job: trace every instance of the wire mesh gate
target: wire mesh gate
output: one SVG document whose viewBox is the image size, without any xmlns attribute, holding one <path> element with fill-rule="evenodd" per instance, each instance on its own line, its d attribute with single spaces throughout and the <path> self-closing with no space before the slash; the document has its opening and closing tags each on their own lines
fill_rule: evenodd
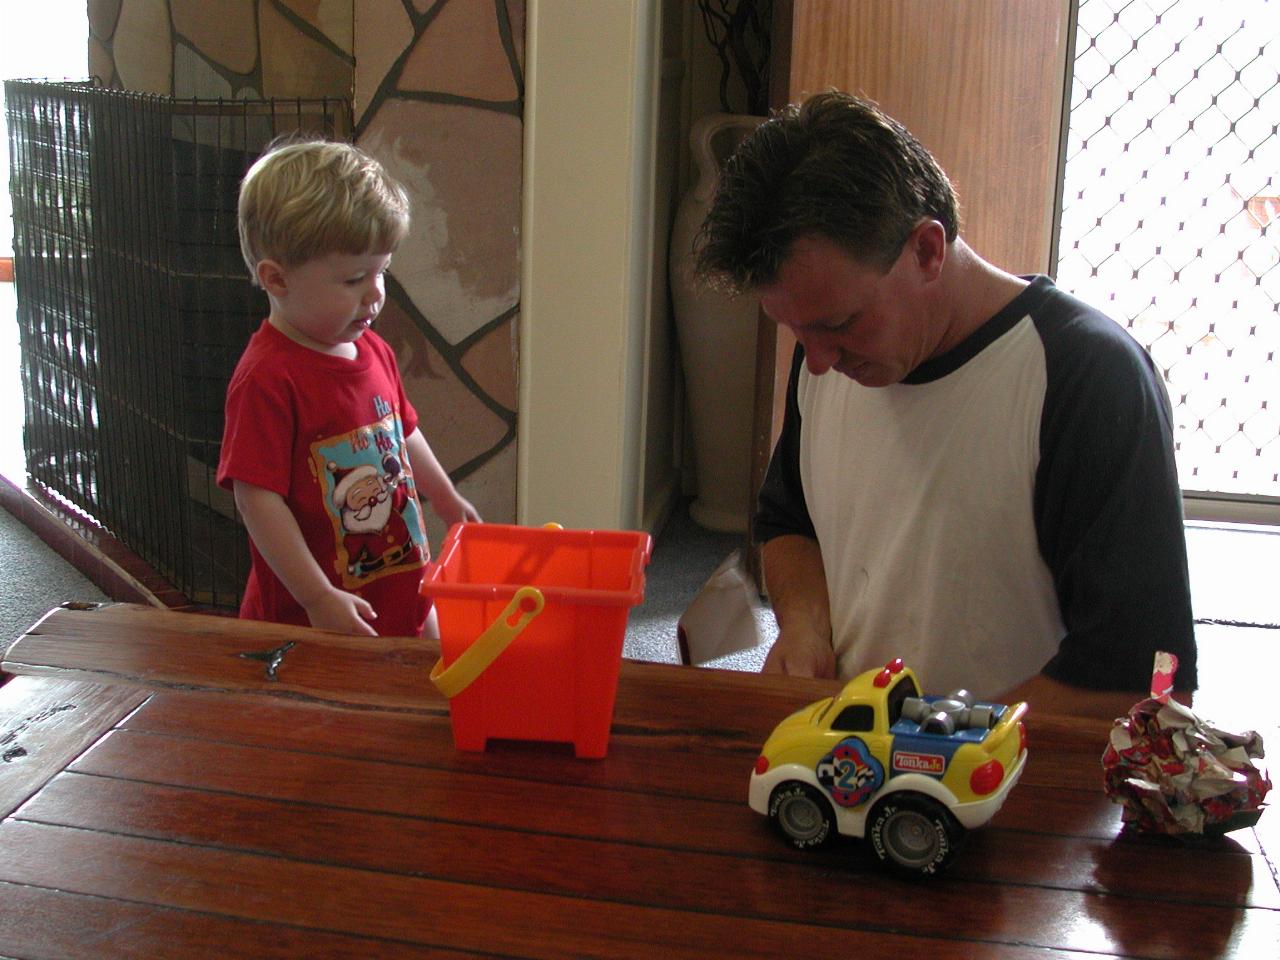
<svg viewBox="0 0 1280 960">
<path fill-rule="evenodd" d="M 213 483 L 222 436 L 224 391 L 242 349 L 266 312 L 265 297 L 251 285 L 238 245 L 236 207 L 240 178 L 272 139 L 288 132 L 337 138 L 350 135 L 350 107 L 341 100 L 210 101 L 177 99 L 106 89 L 89 83 L 4 82 L 10 144 L 16 286 L 25 406 L 24 445 L 29 476 L 88 514 L 196 603 L 228 608 L 237 606 L 248 568 L 247 540 L 229 495 Z"/>
</svg>

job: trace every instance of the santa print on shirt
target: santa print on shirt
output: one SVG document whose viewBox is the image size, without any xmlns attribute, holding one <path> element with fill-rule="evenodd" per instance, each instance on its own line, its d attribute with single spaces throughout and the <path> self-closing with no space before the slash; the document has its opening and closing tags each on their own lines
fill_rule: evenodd
<svg viewBox="0 0 1280 960">
<path fill-rule="evenodd" d="M 332 520 L 335 542 L 335 571 L 345 589 L 352 589 L 406 566 L 420 566 L 427 559 L 423 524 L 412 478 L 403 467 L 403 430 L 399 419 L 380 396 L 373 401 L 382 418 L 348 433 L 316 441 L 311 447 L 312 471 L 322 488 L 322 498 Z"/>
</svg>

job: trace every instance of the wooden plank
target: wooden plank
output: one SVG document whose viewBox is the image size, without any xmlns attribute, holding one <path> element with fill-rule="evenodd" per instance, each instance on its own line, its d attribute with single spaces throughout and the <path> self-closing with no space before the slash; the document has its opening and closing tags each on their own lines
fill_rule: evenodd
<svg viewBox="0 0 1280 960">
<path fill-rule="evenodd" d="M 494 744 L 485 755 L 454 751 L 445 719 L 321 709 L 311 706 L 241 698 L 229 703 L 215 696 L 159 693 L 124 725 L 127 730 L 276 749 L 305 751 L 352 759 L 416 765 L 487 776 L 497 769 L 519 769 L 521 780 L 654 794 L 656 804 L 666 797 L 697 798 L 744 806 L 753 752 L 700 749 L 693 763 L 687 750 L 656 749 L 643 735 L 615 735 L 606 762 L 575 761 L 566 751 L 539 745 Z M 994 823 L 1007 829 L 1054 832 L 1109 841 L 1120 833 L 1120 808 L 1103 797 L 1094 746 L 1084 752 L 1045 748 L 1034 756 L 1031 769 L 1037 776 L 1024 778 Z M 1245 842 L 1247 853 L 1260 852 L 1247 831 L 1233 834 L 1232 839 Z M 1076 770 L 1077 764 L 1088 772 L 1082 776 Z"/>
<path fill-rule="evenodd" d="M 657 748 L 643 733 L 614 734 L 607 759 L 602 762 L 576 761 L 566 748 L 536 744 L 494 743 L 483 755 L 454 750 L 447 719 L 370 711 L 338 710 L 250 697 L 226 698 L 218 695 L 159 692 L 120 726 L 129 731 L 265 748 L 325 754 L 333 757 L 421 766 L 481 775 L 509 765 L 518 765 L 524 780 L 744 804 L 755 749 L 714 749 L 704 740 L 693 762 L 688 748 Z M 1062 832 L 1105 839 L 1115 838 L 1120 829 L 1120 808 L 1102 797 L 1099 772 L 1091 749 L 1076 761 L 1077 752 L 1043 749 L 1034 756 L 1030 771 L 1038 775 L 1023 779 L 996 821 L 1013 829 L 1045 829 L 1047 824 L 1059 825 Z M 1078 777 L 1075 764 L 1088 767 L 1088 776 Z"/>
<path fill-rule="evenodd" d="M 697 763 L 691 765 L 689 749 L 660 747 L 642 733 L 613 734 L 607 759 L 602 762 L 577 760 L 567 745 L 494 742 L 484 754 L 455 750 L 448 718 L 369 711 L 341 710 L 283 703 L 265 698 L 159 692 L 144 710 L 129 718 L 127 730 L 189 737 L 215 742 L 306 751 L 369 760 L 414 764 L 465 772 L 486 772 L 509 757 L 521 757 L 527 771 L 536 767 L 536 778 L 549 782 L 682 795 L 737 802 L 744 799 L 756 749 L 702 750 Z"/>
<path fill-rule="evenodd" d="M 279 697 L 339 706 L 378 707 L 435 716 L 447 716 L 447 704 L 427 679 L 438 655 L 438 644 L 414 638 L 356 638 L 307 629 L 120 604 L 86 610 L 56 609 L 11 646 L 2 667 L 14 674 L 51 673 L 180 689 L 273 694 Z M 688 748 L 709 743 L 756 751 L 776 723 L 791 712 L 840 689 L 837 682 L 623 661 L 614 717 L 614 734 L 635 733 L 670 746 Z M 1074 749 L 1092 740 L 1099 756 L 1105 744 L 1110 720 L 1037 716 L 1033 708 L 1030 720 L 1033 746 L 1069 745 Z M 271 650 L 285 648 L 272 680 L 263 657 Z M 742 709 L 747 697 L 753 709 Z"/>
<path fill-rule="evenodd" d="M 604 840 L 569 828 L 556 835 L 516 828 L 494 831 L 488 811 L 479 807 L 468 821 L 374 813 L 296 802 L 67 774 L 56 779 L 20 813 L 23 820 L 261 853 L 285 858 L 584 897 L 600 896 L 648 905 L 842 925 L 863 925 L 847 916 L 849 898 L 822 898 L 835 873 L 845 882 L 869 883 L 877 892 L 857 897 L 861 907 L 889 908 L 891 899 L 916 889 L 883 873 L 865 844 L 849 841 L 828 850 L 798 854 L 765 829 L 764 821 L 742 812 L 726 817 L 710 842 L 689 850 L 685 830 L 671 830 L 663 845 Z M 933 917 L 970 883 L 1004 884 L 1051 891 L 1117 895 L 1147 901 L 1280 909 L 1280 899 L 1271 888 L 1266 861 L 1219 844 L 1161 846 L 1130 837 L 1121 842 L 994 829 L 973 832 L 963 855 L 947 875 L 942 898 L 907 896 L 894 908 L 898 921 L 921 933 L 943 934 L 952 917 Z M 967 936 L 998 939 L 1009 935 L 975 921 Z M 669 821 L 682 823 L 683 805 L 674 801 L 665 806 Z M 785 899 L 772 895 L 779 888 L 790 892 Z M 1148 867 L 1158 857 L 1161 871 Z"/>
<path fill-rule="evenodd" d="M 852 950 L 1019 957 L 1063 949 L 1158 956 L 1244 955 L 1276 937 L 1280 898 L 1257 844 L 1178 845 L 1155 838 L 1116 837 L 1119 810 L 1101 795 L 1099 756 L 1109 725 L 1046 717 L 1032 727 L 1033 765 L 991 828 L 976 832 L 950 874 L 922 888 L 885 876 L 863 844 L 851 841 L 813 855 L 792 851 L 744 803 L 751 760 L 776 720 L 836 685 L 625 663 L 609 758 L 579 762 L 558 746 L 499 743 L 481 755 L 453 751 L 445 707 L 399 689 L 391 702 L 360 702 L 358 686 L 395 667 L 394 658 L 353 659 L 327 635 L 303 630 L 315 653 L 306 682 L 339 684 L 326 703 L 263 695 L 280 682 L 254 679 L 253 692 L 237 692 L 243 668 L 211 658 L 191 615 L 164 615 L 170 648 L 154 643 L 148 616 L 113 620 L 97 647 L 144 647 L 161 667 L 146 668 L 136 649 L 116 679 L 159 676 L 164 689 L 76 760 L 0 827 L 0 880 L 57 889 L 85 904 L 98 898 L 156 904 L 160 927 L 181 936 L 182 910 L 223 923 L 281 925 L 294 936 L 344 933 L 376 942 L 537 955 L 794 955 L 795 945 L 838 936 Z M 92 615 L 64 619 L 57 635 L 80 632 L 78 656 L 93 670 Z M 220 620 L 217 635 L 261 642 L 263 626 Z M 516 927 L 493 928 L 520 911 Z M 53 682 L 25 679 L 30 691 Z"/>
<path fill-rule="evenodd" d="M 485 754 L 491 766 L 488 773 L 472 773 L 198 741 L 116 731 L 69 768 L 75 772 L 403 816 L 424 816 L 459 823 L 485 822 L 500 828 L 581 836 L 662 846 L 670 843 L 675 828 L 668 808 L 647 793 L 520 779 L 520 771 L 539 763 L 537 754 Z M 758 820 L 741 799 L 732 803 L 668 797 L 665 803 L 679 805 L 679 834 L 690 849 L 707 849 L 724 832 L 726 819 L 746 825 L 747 835 L 734 841 L 741 852 L 768 856 L 787 852 L 772 836 L 758 830 Z"/>
<path fill-rule="evenodd" d="M 1280 898 L 1272 888 L 1269 863 L 1261 853 L 1252 854 L 1221 838 L 1190 842 L 1126 834 L 1118 838 L 1087 838 L 1036 831 L 1015 831 L 994 825 L 969 834 L 964 851 L 950 874 L 953 879 L 1006 883 L 1017 883 L 1127 897 L 1150 902 L 1149 909 L 1157 913 L 1180 911 L 1183 903 L 1280 910 Z"/>
<path fill-rule="evenodd" d="M 494 827 L 485 807 L 472 805 L 472 815 L 463 822 L 432 811 L 412 816 L 161 785 L 67 773 L 53 782 L 14 819 L 260 853 L 295 860 L 590 897 L 602 896 L 634 902 L 797 919 L 829 919 L 819 907 L 814 915 L 792 903 L 764 903 L 768 878 L 820 879 L 832 868 L 859 873 L 879 868 L 855 847 L 840 854 L 796 854 L 764 829 L 764 821 L 740 817 L 721 826 L 709 853 L 690 850 L 685 829 L 669 829 L 661 844 L 597 838 L 589 826 L 570 824 L 555 834 L 508 826 Z M 758 850 L 779 856 L 745 856 L 755 851 L 738 841 L 740 833 L 764 835 Z M 742 870 L 756 893 L 729 896 L 744 880 L 728 876 Z M 680 815 L 681 805 L 672 805 L 671 814 Z"/>
<path fill-rule="evenodd" d="M 1251 832 L 1258 847 L 1265 851 L 1272 866 L 1271 872 L 1273 884 L 1280 890 L 1280 814 L 1273 812 L 1267 814 L 1264 810 L 1264 814 Z M 1278 805 L 1273 786 L 1273 792 L 1269 795 L 1270 807 L 1274 808 Z"/>
<path fill-rule="evenodd" d="M 32 678 L 14 678 L 0 686 L 0 816 L 6 815 L 23 803 L 67 763 L 100 737 L 102 733 L 137 707 L 148 696 L 147 692 L 132 687 L 91 685 L 67 680 L 36 680 Z"/>
<path fill-rule="evenodd" d="M 50 674 L 173 688 L 267 694 L 337 706 L 378 707 L 436 715 L 447 713 L 447 702 L 429 682 L 429 673 L 438 658 L 438 643 L 417 638 L 376 638 L 350 637 L 308 629 L 120 604 L 86 610 L 56 609 L 11 646 L 0 668 L 12 674 Z M 615 712 L 615 725 L 624 732 L 631 724 L 643 724 L 650 737 L 664 730 L 674 743 L 689 744 L 710 733 L 723 738 L 729 731 L 740 731 L 755 750 L 777 720 L 808 702 L 839 690 L 835 682 L 755 675 L 732 671 L 676 669 L 668 665 L 625 661 Z M 741 699 L 747 691 L 760 700 L 757 710 L 742 711 Z M 273 650 L 282 652 L 271 676 L 264 658 Z"/>
<path fill-rule="evenodd" d="M 726 938 L 714 950 L 717 956 L 741 950 L 739 925 L 759 924 L 758 933 L 778 945 L 778 924 L 794 924 L 796 936 L 837 936 L 853 950 L 859 937 L 903 931 L 949 944 L 948 955 L 971 955 L 996 944 L 1115 951 L 1119 943 L 1155 945 L 1148 957 L 1218 956 L 1226 943 L 1255 946 L 1276 930 L 1276 911 L 1161 904 L 1130 894 L 972 882 L 972 878 L 950 877 L 926 887 L 845 867 L 830 854 L 804 865 L 522 834 L 292 805 L 264 805 L 247 798 L 206 795 L 184 812 L 180 795 L 152 793 L 160 834 L 181 843 L 132 840 L 119 836 L 153 814 L 142 801 L 150 795 L 116 783 L 115 810 L 104 811 L 111 832 L 68 831 L 12 821 L 0 828 L 0 843 L 27 862 L 62 861 L 75 848 L 84 869 L 57 870 L 49 880 L 68 890 L 115 889 L 120 896 L 197 909 L 309 926 L 315 922 L 270 895 L 271 879 L 306 892 L 299 900 L 331 902 L 335 886 L 358 885 L 367 910 L 395 905 L 418 887 L 438 906 L 458 900 L 508 903 L 505 915 L 550 912 L 550 928 L 539 922 L 539 949 L 549 955 L 583 946 L 566 940 L 569 919 L 612 913 L 618 926 L 613 932 L 627 939 L 649 918 L 679 933 L 651 929 L 650 956 L 680 948 L 706 949 L 714 930 Z M 508 941 L 453 939 L 448 915 L 435 916 L 437 942 L 474 948 L 484 943 L 511 950 Z M 413 939 L 403 930 L 369 926 L 347 913 L 340 925 L 367 934 Z M 22 879 L 25 867 L 0 854 L 0 876 Z M 102 815 L 91 792 L 79 809 L 90 821 Z M 216 850 L 190 843 L 226 844 L 232 849 Z M 612 955 L 593 942 L 591 955 Z M 402 922 L 403 918 L 381 917 L 377 922 Z"/>
<path fill-rule="evenodd" d="M 599 899 L 582 899 L 404 875 L 381 873 L 14 821 L 0 823 L 0 878 L 94 896 L 105 896 L 313 930 L 342 930 L 358 936 L 549 958 L 580 956 L 623 958 L 732 956 L 772 958 L 794 955 L 798 945 L 826 942 L 838 932 L 831 927 L 647 907 Z M 876 955 L 876 951 L 950 958 L 972 957 L 974 943 L 903 935 L 887 924 L 875 930 L 838 930 L 842 948 L 853 954 Z M 1242 945 L 1254 945 L 1276 930 L 1250 912 L 1237 933 Z M 982 945 L 984 956 L 1028 959 L 1044 951 Z M 1092 944 L 1110 942 L 1100 922 L 1076 937 Z"/>
<path fill-rule="evenodd" d="M 834 681 L 627 661 L 623 665 L 615 708 L 614 727 L 622 732 L 635 723 L 651 735 L 664 731 L 676 745 L 694 745 L 705 739 L 721 743 L 735 739 L 742 746 L 756 751 L 779 720 L 810 703 L 837 693 L 842 685 Z"/>
<path fill-rule="evenodd" d="M 711 802 L 672 794 L 655 796 L 636 791 L 588 789 L 576 784 L 539 782 L 528 777 L 540 764 L 536 754 L 500 756 L 487 772 L 465 773 L 223 744 L 213 745 L 160 736 L 140 736 L 118 731 L 75 764 L 74 771 L 308 805 L 533 833 L 780 861 L 812 862 L 810 855 L 793 850 L 765 828 L 765 820 L 747 808 L 744 796 L 730 802 Z M 954 875 L 1019 884 L 1045 884 L 1089 891 L 1110 889 L 1094 875 L 1124 876 L 1123 866 L 1131 868 L 1129 893 L 1184 901 L 1192 893 L 1169 886 L 1166 872 L 1144 877 L 1145 863 L 1158 857 L 1166 864 L 1183 863 L 1186 870 L 1167 869 L 1196 879 L 1193 892 L 1206 902 L 1280 906 L 1271 884 L 1253 884 L 1250 878 L 1268 879 L 1267 862 L 1224 840 L 1179 846 L 1154 837 L 1154 845 L 1128 838 L 1116 844 L 1114 834 L 1077 838 L 1047 819 L 1035 796 L 1015 791 L 1007 807 L 1026 820 L 1040 813 L 1040 828 L 1030 831 L 994 826 L 971 835 L 973 850 L 957 863 Z M 859 869 L 877 869 L 863 843 L 844 843 L 841 860 Z M 1108 809 L 1112 806 L 1099 796 L 1092 805 Z"/>
<path fill-rule="evenodd" d="M 1122 807 L 1106 798 L 1101 791 L 1091 796 L 1068 792 L 1052 786 L 1038 786 L 1020 783 L 991 823 L 1002 828 L 1111 840 L 1131 841 L 1134 837 L 1124 830 L 1121 819 Z M 1156 845 L 1174 844 L 1193 849 L 1212 849 L 1256 855 L 1280 849 L 1278 845 L 1261 842 L 1256 832 L 1271 822 L 1271 817 L 1264 817 L 1256 829 L 1238 829 L 1220 838 L 1186 837 L 1175 841 L 1158 834 L 1145 839 Z"/>
<path fill-rule="evenodd" d="M 1265 924 L 1257 905 L 1280 915 L 1257 843 L 1195 848 L 1116 836 L 1117 809 L 1101 795 L 1099 755 L 1110 723 L 1032 717 L 1033 763 L 992 828 L 978 832 L 946 881 L 947 896 L 920 897 L 879 871 L 862 844 L 845 844 L 816 858 L 787 849 L 744 804 L 751 760 L 774 722 L 836 685 L 645 664 L 624 664 L 610 756 L 602 763 L 579 762 L 564 750 L 533 744 L 498 744 L 482 755 L 453 751 L 444 702 L 424 709 L 421 691 L 373 704 L 339 695 L 340 708 L 270 695 L 274 683 L 259 677 L 246 695 L 231 695 L 226 664 L 173 644 L 191 643 L 190 614 L 161 614 L 170 645 L 142 641 L 160 663 L 165 689 L 47 788 L 25 809 L 55 820 L 56 803 L 66 803 L 63 784 L 93 773 L 93 781 L 138 791 L 184 790 L 221 798 L 240 815 L 301 836 L 284 839 L 346 851 L 353 840 L 420 846 L 425 837 L 448 837 L 452 858 L 491 872 L 464 882 L 574 900 L 615 898 L 602 867 L 641 873 L 617 882 L 647 910 L 720 910 L 717 899 L 672 900 L 642 890 L 684 891 L 688 882 L 724 890 L 746 903 L 761 890 L 814 891 L 786 896 L 767 922 L 839 925 L 850 911 L 864 928 L 889 912 L 892 930 L 951 937 L 958 915 L 971 923 L 963 883 L 975 884 L 997 904 L 980 912 L 976 928 L 986 941 L 1058 943 L 1104 951 L 1164 942 L 1152 955 L 1176 956 L 1188 944 L 1210 956 L 1233 951 L 1239 927 L 1248 943 Z M 111 620 L 111 628 L 77 653 L 89 665 L 94 647 L 134 644 L 126 629 L 147 631 L 154 615 Z M 301 631 L 315 650 L 315 676 L 330 674 L 348 653 L 327 635 Z M 58 634 L 85 642 L 95 613 L 63 619 Z M 252 853 L 292 863 L 312 856 L 261 841 Z M 359 668 L 365 681 L 398 669 L 394 659 L 374 658 Z M 584 887 L 555 886 L 544 875 L 556 864 L 568 876 L 584 878 Z M 521 850 L 536 855 L 541 873 L 506 863 Z M 333 869 L 378 870 L 374 861 L 340 857 Z M 241 622 L 230 635 L 261 642 L 262 627 Z M 1085 941 L 1055 941 L 1081 927 L 1090 929 Z M 183 843 L 217 845 L 226 840 L 191 835 Z M 1175 886 L 1168 878 L 1185 874 L 1203 885 Z M 116 678 L 126 681 L 140 671 L 140 657 Z M 1027 902 L 1010 899 L 1014 891 L 1040 891 Z M 1145 919 L 1126 921 L 1116 900 Z M 1166 901 L 1179 919 L 1166 930 Z M 429 872 L 430 864 L 409 864 L 407 873 Z M 1134 924 L 1158 923 L 1158 929 L 1135 933 Z M 562 905 L 552 911 L 562 923 L 571 911 Z M 463 935 L 453 946 L 478 948 Z M 813 907 L 827 896 L 829 915 Z M 210 691 L 191 691 L 183 676 Z M 1034 941 L 1013 931 L 1036 931 Z M 458 882 L 451 872 L 433 879 Z"/>
<path fill-rule="evenodd" d="M 322 957 L 326 960 L 424 960 L 429 957 L 449 960 L 494 955 L 462 952 L 281 925 L 266 925 L 193 911 L 163 908 L 99 896 L 86 896 L 55 890 L 0 882 L 0 955 L 51 958 L 125 958 L 189 956 L 217 957 L 226 960 L 295 960 L 300 957 Z"/>
<path fill-rule="evenodd" d="M 68 673 L 102 682 L 124 682 L 165 687 L 273 694 L 335 705 L 376 706 L 441 716 L 448 707 L 426 678 L 438 655 L 438 644 L 414 638 L 354 638 L 312 630 L 126 604 L 115 604 L 87 609 L 55 609 L 12 645 L 0 667 L 11 673 Z M 838 682 L 749 674 L 735 671 L 677 668 L 672 665 L 623 661 L 614 721 L 615 732 L 626 733 L 632 725 L 642 726 L 646 736 L 668 735 L 673 744 L 694 745 L 706 737 L 723 742 L 736 735 L 745 749 L 755 749 L 777 721 L 795 709 L 839 690 Z M 1036 712 L 1034 703 L 1029 720 L 1032 749 L 1094 742 L 1099 756 L 1111 725 L 1110 719 L 1057 717 Z M 289 645 L 272 681 L 261 654 Z M 1223 715 L 1209 718 L 1228 729 L 1241 729 L 1227 708 L 1215 701 Z M 1257 728 L 1268 736 L 1280 727 L 1265 723 Z M 754 710 L 742 710 L 743 697 L 752 698 Z"/>
<path fill-rule="evenodd" d="M 353 638 L 316 631 L 123 605 L 88 611 L 57 610 L 11 648 L 4 667 L 15 673 L 55 671 L 179 689 L 272 694 L 321 704 L 387 708 L 434 717 L 447 716 L 447 705 L 426 679 L 437 652 L 435 646 L 424 641 L 392 638 Z M 623 662 L 614 716 L 613 737 L 678 750 L 757 751 L 775 724 L 791 712 L 838 689 L 838 683 L 728 671 L 679 668 L 663 664 Z M 1033 743 L 1081 745 L 1083 737 L 1096 737 L 1095 746 L 1083 749 L 1101 755 L 1110 723 L 1086 720 L 1065 722 L 1032 714 Z M 262 661 L 244 657 L 291 642 L 274 680 L 268 679 Z"/>
<path fill-rule="evenodd" d="M 1100 789 L 1090 794 L 1063 790 L 1055 786 L 1039 786 L 1020 781 L 992 822 L 1006 829 L 1057 833 L 1069 836 L 1114 839 L 1121 829 L 1121 812 L 1119 807 L 1105 800 Z"/>
<path fill-rule="evenodd" d="M 678 786 L 710 775 L 701 763 L 686 763 L 681 779 L 657 786 L 647 781 L 594 783 L 582 775 L 613 768 L 613 763 L 589 764 L 563 757 L 550 757 L 536 748 L 496 748 L 483 755 L 459 755 L 466 763 L 439 767 L 406 753 L 391 763 L 365 758 L 362 743 L 353 740 L 343 755 L 321 754 L 302 745 L 285 751 L 281 744 L 253 746 L 192 740 L 182 735 L 140 734 L 131 727 L 112 734 L 72 766 L 77 772 L 406 816 L 426 816 L 463 823 L 486 823 L 509 828 L 669 846 L 675 810 L 684 842 L 690 849 L 717 850 L 775 858 L 804 857 L 759 828 L 762 819 L 746 807 L 747 770 L 733 769 L 699 796 Z M 1092 836 L 1110 841 L 1119 822 L 1111 804 L 1099 795 L 1063 799 L 1054 791 L 1023 795 L 1019 785 L 1003 813 L 1012 822 L 1045 824 L 1046 808 L 1074 816 L 1077 809 L 1092 809 L 1089 819 L 1100 824 Z M 643 768 L 643 758 L 638 754 L 633 767 Z"/>
<path fill-rule="evenodd" d="M 185 689 L 200 688 L 272 694 L 326 703 L 385 706 L 403 709 L 445 709 L 445 702 L 430 686 L 428 675 L 438 656 L 438 646 L 416 638 L 359 638 L 301 628 L 122 604 L 86 610 L 56 609 L 10 647 L 0 668 L 14 675 L 57 675 L 106 682 L 124 682 Z"/>
</svg>

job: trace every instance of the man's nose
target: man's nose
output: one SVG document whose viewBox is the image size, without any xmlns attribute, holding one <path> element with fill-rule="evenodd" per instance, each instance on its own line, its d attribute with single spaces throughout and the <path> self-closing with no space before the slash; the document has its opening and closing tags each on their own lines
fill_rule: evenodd
<svg viewBox="0 0 1280 960">
<path fill-rule="evenodd" d="M 817 341 L 817 338 L 807 337 L 800 337 L 805 353 L 805 363 L 810 373 L 816 376 L 824 374 L 834 365 L 838 358 L 838 351 Z"/>
</svg>

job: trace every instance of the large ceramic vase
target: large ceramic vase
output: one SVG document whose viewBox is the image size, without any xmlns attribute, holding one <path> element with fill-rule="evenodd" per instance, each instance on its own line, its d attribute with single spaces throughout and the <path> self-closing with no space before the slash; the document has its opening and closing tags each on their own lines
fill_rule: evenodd
<svg viewBox="0 0 1280 960">
<path fill-rule="evenodd" d="M 691 516 L 701 527 L 724 532 L 746 531 L 754 495 L 750 488 L 750 459 L 758 306 L 755 296 L 729 297 L 694 279 L 695 239 L 716 190 L 722 165 L 744 137 L 763 121 L 762 117 L 712 113 L 697 120 L 691 128 L 690 141 L 697 172 L 696 182 L 681 199 L 672 229 L 669 268 L 675 322 L 683 368 L 696 475 L 696 495 L 690 507 Z"/>
</svg>

